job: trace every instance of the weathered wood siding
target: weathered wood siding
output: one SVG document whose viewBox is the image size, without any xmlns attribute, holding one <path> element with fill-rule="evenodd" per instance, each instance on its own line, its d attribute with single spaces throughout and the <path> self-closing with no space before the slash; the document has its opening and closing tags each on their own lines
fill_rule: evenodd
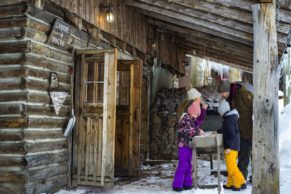
<svg viewBox="0 0 291 194">
<path fill-rule="evenodd" d="M 280 194 L 280 185 L 279 176 L 280 170 L 278 144 L 278 91 L 279 87 L 278 66 L 278 59 L 276 35 L 276 23 L 275 19 L 276 9 L 276 1 L 274 0 L 270 3 L 257 4 L 253 6 L 254 32 L 254 59 L 253 63 L 254 67 L 253 79 L 254 85 L 254 91 L 253 114 L 254 116 L 253 131 L 252 164 L 253 168 L 252 179 L 253 181 L 252 194 Z"/>
<path fill-rule="evenodd" d="M 70 0 L 66 1 L 58 0 L 50 0 L 50 1 L 68 10 L 70 10 L 85 20 L 118 38 L 134 47 L 145 54 L 157 56 L 161 62 L 174 71 L 171 73 L 178 73 L 176 71 L 183 73 L 185 68 L 182 65 L 186 49 L 179 47 L 175 38 L 175 34 L 171 34 L 171 32 L 162 32 L 153 25 L 148 25 L 148 18 L 145 16 L 138 10 L 126 5 L 125 1 L 115 0 Z M 115 16 L 115 21 L 111 23 L 106 22 L 104 12 L 100 12 L 100 3 L 107 5 L 112 4 Z M 106 37 L 112 45 L 118 45 L 118 40 Z M 156 48 L 152 47 L 155 42 Z"/>
<path fill-rule="evenodd" d="M 146 32 L 147 26 L 145 17 L 143 15 L 133 8 L 125 5 L 124 1 L 116 0 L 61 0 L 49 0 L 71 11 L 87 21 L 99 27 L 103 30 L 113 35 L 130 44 L 145 53 L 146 51 Z M 105 18 L 105 13 L 100 11 L 100 3 L 107 5 L 112 4 L 115 16 L 115 21 L 111 23 L 108 23 Z"/>
</svg>

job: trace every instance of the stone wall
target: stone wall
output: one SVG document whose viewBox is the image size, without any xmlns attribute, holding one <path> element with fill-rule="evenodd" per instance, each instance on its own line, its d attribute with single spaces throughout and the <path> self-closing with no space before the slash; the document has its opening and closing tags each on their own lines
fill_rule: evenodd
<svg viewBox="0 0 291 194">
<path fill-rule="evenodd" d="M 177 158 L 176 133 L 176 127 L 177 123 L 176 110 L 179 105 L 186 97 L 186 91 L 183 87 L 179 89 L 163 89 L 158 92 L 150 110 L 150 154 L 150 159 L 158 160 L 169 160 Z"/>
</svg>

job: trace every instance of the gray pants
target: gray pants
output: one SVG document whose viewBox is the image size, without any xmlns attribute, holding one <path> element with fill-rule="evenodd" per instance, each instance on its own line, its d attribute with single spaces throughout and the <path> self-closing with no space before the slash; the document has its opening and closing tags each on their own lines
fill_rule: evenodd
<svg viewBox="0 0 291 194">
<path fill-rule="evenodd" d="M 250 162 L 251 157 L 252 143 L 252 139 L 242 139 L 241 137 L 240 142 L 240 150 L 238 154 L 238 167 L 242 173 L 245 179 L 246 180 L 247 180 L 248 174 L 248 166 Z"/>
</svg>

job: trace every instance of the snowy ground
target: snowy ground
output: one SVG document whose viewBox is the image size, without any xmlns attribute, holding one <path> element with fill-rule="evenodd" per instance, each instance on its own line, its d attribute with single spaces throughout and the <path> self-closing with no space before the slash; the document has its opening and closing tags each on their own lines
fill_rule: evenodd
<svg viewBox="0 0 291 194">
<path fill-rule="evenodd" d="M 61 190 L 55 194 L 91 194 L 95 193 L 114 194 L 173 194 L 178 192 L 172 191 L 171 186 L 173 175 L 177 164 L 176 160 L 168 163 L 151 166 L 142 166 L 142 178 L 136 181 L 125 181 L 116 179 L 114 188 L 107 190 L 103 190 L 95 187 L 80 187 L 70 190 Z M 280 116 L 279 129 L 279 138 L 280 160 L 280 193 L 285 194 L 290 193 L 291 189 L 291 153 L 290 149 L 291 145 L 291 104 L 289 104 Z M 217 178 L 213 176 L 210 176 L 210 162 L 205 160 L 199 160 L 198 165 L 198 184 L 217 184 Z M 184 194 L 217 194 L 218 192 L 216 188 L 212 189 L 195 189 L 181 192 Z M 229 194 L 234 193 L 247 194 L 251 194 L 251 185 L 248 185 L 246 190 L 238 192 L 231 191 L 222 189 L 221 194 Z M 222 184 L 225 183 L 226 178 L 222 175 Z M 221 169 L 225 169 L 224 165 Z"/>
</svg>

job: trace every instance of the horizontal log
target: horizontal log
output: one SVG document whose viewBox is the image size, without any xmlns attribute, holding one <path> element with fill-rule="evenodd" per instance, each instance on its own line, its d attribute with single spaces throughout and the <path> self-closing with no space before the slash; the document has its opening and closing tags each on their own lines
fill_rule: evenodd
<svg viewBox="0 0 291 194">
<path fill-rule="evenodd" d="M 18 40 L 23 39 L 24 35 L 24 31 L 23 29 L 19 27 L 20 28 L 9 28 L 1 29 L 0 37 L 0 41 L 14 40 Z"/>
<path fill-rule="evenodd" d="M 29 38 L 38 42 L 44 43 L 47 41 L 48 35 L 47 37 L 46 33 L 40 31 L 27 27 L 23 27 L 23 37 Z"/>
<path fill-rule="evenodd" d="M 28 96 L 28 92 L 26 91 L 21 91 L 19 92 L 14 92 L 4 93 L 0 93 L 0 102 L 4 102 L 19 101 L 26 101 Z"/>
<path fill-rule="evenodd" d="M 56 176 L 54 177 L 41 180 L 36 180 L 32 182 L 28 182 L 25 186 L 25 192 L 28 193 L 52 193 L 52 191 L 55 191 L 56 193 L 56 189 L 60 189 L 65 187 L 68 183 L 68 179 L 67 175 L 59 175 L 61 176 Z"/>
<path fill-rule="evenodd" d="M 23 140 L 24 136 L 24 134 L 22 130 L 16 130 L 18 131 L 12 130 L 1 130 L 0 128 L 0 141 L 4 142 L 5 141 L 19 141 Z"/>
<path fill-rule="evenodd" d="M 43 105 L 25 105 L 24 108 L 27 115 L 39 115 L 54 116 L 56 115 L 54 109 L 53 110 L 53 105 L 49 104 L 51 105 L 45 104 L 41 104 Z M 69 117 L 71 112 L 69 111 L 71 111 L 70 107 L 66 105 L 67 106 L 62 106 L 59 112 L 58 116 L 65 117 Z"/>
<path fill-rule="evenodd" d="M 30 79 L 26 79 L 26 89 L 42 91 L 49 91 L 49 82 L 48 78 L 47 80 L 38 80 Z M 71 89 L 70 85 L 64 85 L 63 83 L 59 83 L 59 88 L 58 86 L 57 90 L 69 93 Z"/>
<path fill-rule="evenodd" d="M 26 166 L 27 168 L 44 165 L 48 165 L 53 163 L 57 163 L 64 162 L 69 160 L 69 155 L 68 151 L 59 151 L 61 152 L 53 153 L 45 153 L 29 155 L 26 156 L 25 159 L 27 165 Z"/>
<path fill-rule="evenodd" d="M 16 182 L 12 180 L 11 182 L 0 182 L 0 193 L 2 194 L 23 193 L 24 193 L 24 183 L 16 183 Z"/>
<path fill-rule="evenodd" d="M 0 6 L 11 5 L 23 2 L 26 0 L 1 0 L 0 2 Z"/>
<path fill-rule="evenodd" d="M 45 12 L 41 9 L 37 8 L 34 6 L 30 4 L 28 4 L 28 8 L 25 14 L 29 16 L 32 16 L 42 21 L 44 21 L 52 25 L 55 22 L 56 16 L 48 12 Z"/>
<path fill-rule="evenodd" d="M 26 127 L 28 123 L 26 118 L 2 118 L 1 116 L 0 121 L 0 128 L 24 128 Z"/>
<path fill-rule="evenodd" d="M 63 132 L 65 131 L 61 130 L 53 130 L 49 129 L 45 131 L 35 130 L 36 131 L 32 130 L 26 130 L 24 133 L 25 140 L 36 140 L 45 139 L 50 138 L 48 139 L 62 138 L 63 136 Z"/>
<path fill-rule="evenodd" d="M 26 27 L 28 26 L 28 22 L 27 17 L 23 16 L 24 17 L 8 18 L 1 18 L 0 21 L 0 28 L 8 28 L 21 27 L 25 26 Z"/>
<path fill-rule="evenodd" d="M 25 88 L 25 80 L 22 78 L 8 78 L 4 79 L 0 79 L 0 88 L 3 90 L 7 90 L 20 89 L 20 90 Z M 5 81 L 7 82 L 2 82 Z"/>
<path fill-rule="evenodd" d="M 29 127 L 34 128 L 65 128 L 67 124 L 68 120 L 68 118 L 61 118 L 59 119 L 47 117 L 42 117 L 44 118 L 29 118 L 28 123 Z"/>
<path fill-rule="evenodd" d="M 52 25 L 48 24 L 44 22 L 37 21 L 37 20 L 28 16 L 27 17 L 27 22 L 26 27 L 27 27 L 37 30 L 41 32 L 49 34 L 48 33 L 50 32 Z"/>
<path fill-rule="evenodd" d="M 14 167 L 12 166 L 24 167 L 28 164 L 27 163 L 24 157 L 16 156 L 0 156 L 0 166 L 5 167 Z"/>
<path fill-rule="evenodd" d="M 7 173 L 1 173 L 0 171 L 1 176 L 0 177 L 0 183 L 10 182 L 19 183 L 17 184 L 24 183 L 25 183 L 27 179 L 26 175 L 24 170 L 20 171 Z"/>
<path fill-rule="evenodd" d="M 24 147 L 24 143 L 22 142 L 0 142 L 0 154 L 25 154 L 26 152 Z"/>
<path fill-rule="evenodd" d="M 0 54 L 0 67 L 4 65 L 13 64 L 20 64 L 24 61 L 25 57 L 25 54 L 23 53 L 11 53 L 13 54 L 8 53 L 6 54 Z"/>
<path fill-rule="evenodd" d="M 54 48 L 55 47 L 48 47 L 48 45 L 40 44 L 33 42 L 31 44 L 31 52 L 36 54 L 50 58 L 57 60 L 64 61 L 62 62 L 68 63 L 72 63 L 73 60 L 72 55 L 72 54 L 67 52 L 63 52 L 62 50 Z M 1 48 L 0 50 L 1 52 Z"/>
<path fill-rule="evenodd" d="M 30 92 L 28 93 L 28 97 L 27 101 L 30 102 L 37 103 L 50 104 L 52 105 L 50 96 L 49 95 L 49 91 L 48 93 L 36 92 Z M 69 94 L 66 98 L 65 103 L 64 101 L 63 105 L 70 105 L 70 96 Z M 0 101 L 1 99 L 1 94 L 0 96 Z"/>
<path fill-rule="evenodd" d="M 5 78 L 16 77 L 20 78 L 25 76 L 25 69 L 23 67 L 19 66 L 15 67 L 7 67 L 4 69 L 5 68 L 0 69 L 0 78 Z"/>
<path fill-rule="evenodd" d="M 25 55 L 25 65 L 29 65 L 37 67 L 43 68 L 47 71 L 52 71 L 57 72 L 68 73 L 68 66 L 72 65 L 70 64 L 72 63 L 66 63 L 62 61 L 54 60 L 51 58 L 46 57 L 39 55 L 32 55 L 28 53 L 26 54 Z"/>
<path fill-rule="evenodd" d="M 1 42 L 0 45 L 0 53 L 9 53 L 26 52 L 30 52 L 31 50 L 31 42 L 29 41 L 17 41 L 13 42 Z"/>
<path fill-rule="evenodd" d="M 67 142 L 64 138 L 64 140 L 58 141 L 52 141 L 46 142 L 48 141 L 38 142 L 31 142 L 25 143 L 25 149 L 26 153 L 34 153 L 38 152 L 51 151 L 58 150 L 67 149 Z"/>
<path fill-rule="evenodd" d="M 0 104 L 0 115 L 11 114 L 23 114 L 24 112 L 24 106 L 21 104 Z"/>
<path fill-rule="evenodd" d="M 47 68 L 47 70 L 43 69 L 36 69 L 26 66 L 26 76 L 28 76 L 37 78 L 48 79 L 51 72 L 51 71 L 55 71 L 55 69 L 50 69 L 50 72 Z M 57 73 L 59 82 L 62 83 L 70 84 L 70 78 L 71 78 L 69 74 L 60 73 Z M 66 66 L 62 64 L 62 68 L 64 69 L 68 68 L 67 69 L 66 73 L 68 73 L 69 70 L 68 69 L 69 66 Z M 0 73 L 1 75 L 1 71 Z"/>
<path fill-rule="evenodd" d="M 27 4 L 23 3 L 18 3 L 20 4 L 8 5 L 4 6 L 0 6 L 0 18 L 11 17 L 15 17 L 24 15 L 24 13 L 28 8 Z"/>
<path fill-rule="evenodd" d="M 68 171 L 68 164 L 66 163 L 59 163 L 61 164 L 57 164 L 51 165 L 53 164 L 39 166 L 30 168 L 27 170 L 29 181 L 33 181 L 45 179 L 56 176 L 62 175 L 66 175 Z"/>
</svg>

